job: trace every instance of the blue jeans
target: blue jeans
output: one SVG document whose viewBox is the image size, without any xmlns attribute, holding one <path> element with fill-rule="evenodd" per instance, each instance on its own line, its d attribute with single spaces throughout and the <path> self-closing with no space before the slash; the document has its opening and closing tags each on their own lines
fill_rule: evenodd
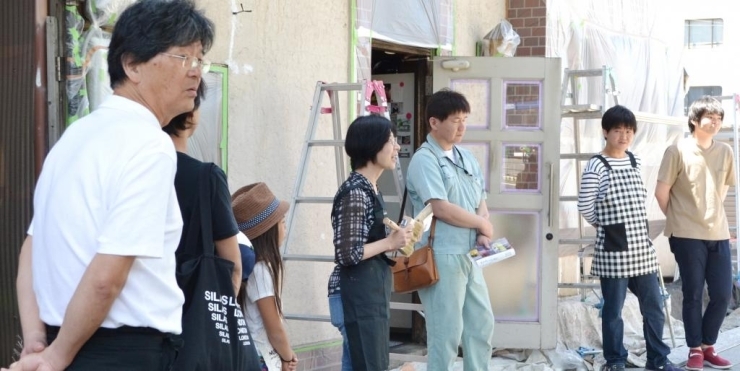
<svg viewBox="0 0 740 371">
<path fill-rule="evenodd" d="M 600 278 L 600 282 L 604 301 L 602 312 L 602 327 L 604 356 L 608 365 L 619 364 L 625 364 L 628 355 L 623 343 L 624 328 L 621 314 L 626 296 L 627 289 L 637 296 L 643 320 L 643 332 L 647 350 L 647 361 L 646 368 L 657 369 L 666 364 L 670 348 L 662 341 L 665 318 L 663 310 L 663 301 L 660 291 L 658 276 L 654 273 L 628 278 Z"/>
<path fill-rule="evenodd" d="M 342 362 L 341 371 L 352 371 L 352 367 L 349 346 L 344 324 L 344 315 L 341 297 L 339 293 L 336 293 L 329 296 L 329 307 L 331 324 L 335 326 L 341 333 L 343 338 L 343 345 Z"/>
<path fill-rule="evenodd" d="M 715 344 L 731 298 L 733 281 L 732 276 L 732 266 L 729 240 L 712 241 L 675 237 L 671 236 L 669 240 L 670 246 L 679 268 L 682 283 L 683 301 L 683 317 L 687 346 L 695 348 L 702 344 L 709 345 Z M 706 281 L 710 301 L 702 316 L 704 285 Z"/>
</svg>

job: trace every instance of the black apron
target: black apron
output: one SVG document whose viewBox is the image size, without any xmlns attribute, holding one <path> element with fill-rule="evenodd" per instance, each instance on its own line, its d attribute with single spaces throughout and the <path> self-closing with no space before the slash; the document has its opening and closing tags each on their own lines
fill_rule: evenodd
<svg viewBox="0 0 740 371">
<path fill-rule="evenodd" d="M 340 278 L 340 293 L 343 307 L 345 326 L 353 368 L 354 371 L 369 371 L 387 370 L 389 365 L 389 339 L 390 297 L 392 285 L 392 278 L 389 266 L 394 263 L 384 254 L 379 254 L 352 266 L 340 266 L 339 274 Z M 384 207 L 381 195 L 376 195 L 374 203 L 374 223 L 371 228 L 366 243 L 371 243 L 386 238 L 386 231 L 383 223 L 384 213 Z"/>
</svg>

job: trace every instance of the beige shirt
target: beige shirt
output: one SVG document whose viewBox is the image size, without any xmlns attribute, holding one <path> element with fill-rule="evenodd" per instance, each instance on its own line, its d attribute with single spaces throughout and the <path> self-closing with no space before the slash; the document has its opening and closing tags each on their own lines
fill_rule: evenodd
<svg viewBox="0 0 740 371">
<path fill-rule="evenodd" d="M 723 204 L 723 192 L 724 188 L 735 184 L 734 156 L 731 147 L 727 144 L 715 141 L 706 149 L 699 148 L 694 137 L 689 137 L 682 140 L 666 149 L 658 175 L 658 181 L 671 185 L 668 207 L 666 215 L 667 219 L 664 235 L 704 240 L 725 240 L 730 238 L 729 228 Z"/>
</svg>

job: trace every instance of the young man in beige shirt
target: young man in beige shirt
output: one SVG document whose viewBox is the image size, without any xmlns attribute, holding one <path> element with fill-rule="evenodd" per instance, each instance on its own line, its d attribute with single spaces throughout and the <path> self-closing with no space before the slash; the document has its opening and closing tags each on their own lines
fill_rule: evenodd
<svg viewBox="0 0 740 371">
<path fill-rule="evenodd" d="M 686 341 L 690 349 L 686 370 L 702 371 L 705 364 L 717 369 L 730 369 L 732 364 L 718 355 L 714 349 L 720 327 L 724 319 L 731 295 L 732 285 L 732 271 L 729 241 L 729 228 L 723 204 L 729 186 L 735 184 L 734 154 L 730 146 L 713 139 L 721 127 L 724 114 L 720 101 L 706 95 L 693 103 L 689 110 L 689 128 L 692 135 L 667 148 L 660 167 L 655 194 L 659 204 L 667 219 L 664 234 L 669 237 L 670 246 L 678 265 L 682 282 L 683 298 L 683 320 L 685 325 Z M 711 302 L 702 316 L 703 290 L 706 281 Z"/>
</svg>

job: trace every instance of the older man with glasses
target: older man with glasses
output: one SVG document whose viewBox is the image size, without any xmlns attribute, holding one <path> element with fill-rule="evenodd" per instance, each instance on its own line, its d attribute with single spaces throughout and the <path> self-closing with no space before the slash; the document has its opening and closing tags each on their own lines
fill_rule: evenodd
<svg viewBox="0 0 740 371">
<path fill-rule="evenodd" d="M 180 239 L 182 222 L 173 183 L 176 169 L 176 155 L 172 140 L 160 129 L 175 116 L 192 110 L 202 74 L 211 64 L 202 57 L 213 43 L 214 25 L 188 0 L 142 0 L 134 4 L 121 14 L 113 32 L 108 55 L 109 74 L 114 92 L 99 108 L 67 129 L 47 157 L 34 194 L 34 216 L 21 250 L 17 283 L 24 346 L 20 360 L 11 366 L 10 370 L 170 370 L 180 345 L 181 316 L 184 299 L 175 277 L 175 250 Z"/>
</svg>

